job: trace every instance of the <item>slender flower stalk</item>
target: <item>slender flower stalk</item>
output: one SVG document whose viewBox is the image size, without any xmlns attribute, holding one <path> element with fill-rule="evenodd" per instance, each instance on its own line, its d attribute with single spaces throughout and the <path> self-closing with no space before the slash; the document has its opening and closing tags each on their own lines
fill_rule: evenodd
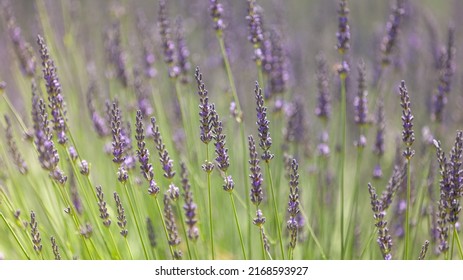
<svg viewBox="0 0 463 280">
<path fill-rule="evenodd" d="M 413 117 L 410 106 L 410 98 L 404 81 L 402 81 L 400 87 L 399 87 L 402 111 L 402 121 L 403 125 L 402 140 L 404 143 L 406 148 L 403 152 L 403 155 L 407 162 L 407 193 L 405 231 L 405 238 L 404 259 L 408 259 L 409 254 L 410 238 L 410 229 L 409 220 L 411 205 L 411 194 L 410 161 L 413 156 L 416 152 L 412 149 L 412 145 L 415 139 L 413 128 Z"/>
<path fill-rule="evenodd" d="M 341 81 L 341 94 L 340 123 L 339 121 L 341 136 L 341 158 L 339 162 L 340 200 L 340 217 L 341 259 L 343 259 L 345 250 L 344 229 L 344 184 L 345 162 L 347 145 L 346 141 L 347 117 L 346 109 L 347 105 L 346 90 L 346 80 L 349 70 L 349 65 L 346 58 L 347 51 L 350 49 L 350 27 L 348 23 L 348 18 L 349 10 L 347 7 L 347 0 L 342 0 L 339 2 L 338 15 L 338 31 L 336 35 L 338 41 L 336 47 L 341 57 L 341 62 L 338 67 L 337 71 Z"/>
<path fill-rule="evenodd" d="M 244 259 L 247 259 L 242 235 L 233 195 L 234 186 L 235 184 L 231 175 L 228 175 L 227 171 L 230 165 L 229 161 L 228 150 L 225 146 L 226 142 L 226 136 L 223 132 L 223 125 L 215 109 L 214 104 L 211 104 L 211 121 L 213 137 L 215 142 L 216 163 L 219 170 L 221 171 L 224 182 L 223 189 L 230 194 L 230 200 L 232 205 L 237 229 L 240 240 L 243 256 Z"/>
<path fill-rule="evenodd" d="M 279 241 L 282 259 L 284 259 L 284 253 L 283 240 L 281 230 L 281 226 L 279 218 L 276 195 L 274 190 L 272 174 L 270 168 L 270 162 L 274 156 L 270 150 L 272 144 L 272 140 L 270 136 L 269 126 L 270 122 L 267 118 L 267 108 L 264 104 L 264 98 L 262 93 L 262 89 L 260 88 L 258 83 L 256 81 L 255 91 L 257 120 L 256 124 L 257 124 L 259 139 L 259 146 L 261 147 L 262 151 L 261 159 L 265 161 L 266 167 L 266 171 L 268 175 L 270 188 L 272 195 L 274 214 Z"/>
<path fill-rule="evenodd" d="M 199 107 L 200 127 L 200 139 L 206 146 L 206 158 L 205 162 L 202 166 L 202 169 L 206 172 L 207 176 L 208 196 L 209 223 L 210 229 L 211 257 L 215 260 L 215 250 L 214 245 L 213 226 L 212 207 L 211 184 L 211 180 L 210 175 L 214 167 L 213 163 L 209 160 L 209 143 L 213 137 L 211 123 L 211 105 L 209 104 L 208 93 L 202 80 L 202 75 L 200 72 L 199 67 L 196 66 L 195 77 L 197 84 L 200 103 Z"/>
</svg>

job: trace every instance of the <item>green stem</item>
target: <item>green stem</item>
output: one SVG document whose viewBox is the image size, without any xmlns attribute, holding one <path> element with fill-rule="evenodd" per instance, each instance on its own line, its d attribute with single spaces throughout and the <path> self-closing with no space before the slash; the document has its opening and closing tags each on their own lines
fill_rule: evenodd
<svg viewBox="0 0 463 280">
<path fill-rule="evenodd" d="M 278 235 L 281 253 L 281 257 L 284 261 L 284 250 L 282 234 L 281 229 L 281 225 L 278 212 L 278 208 L 277 206 L 275 193 L 273 183 L 272 172 L 271 174 L 269 162 L 266 162 L 266 173 L 268 174 L 270 187 L 272 196 L 274 213 L 276 224 Z"/>
<path fill-rule="evenodd" d="M 347 149 L 346 140 L 346 96 L 346 76 L 341 74 L 341 112 L 340 116 L 341 134 L 341 155 L 339 172 L 340 188 L 340 223 L 341 245 L 341 259 L 345 258 L 344 257 L 345 246 L 344 241 L 344 180 L 344 173 L 345 165 L 346 147 Z"/>
<path fill-rule="evenodd" d="M 148 253 L 145 245 L 143 239 L 143 235 L 142 235 L 138 220 L 138 218 L 135 212 L 134 206 L 133 205 L 131 196 L 129 194 L 127 183 L 126 185 L 124 182 L 123 187 L 126 193 L 129 204 L 135 223 L 142 245 L 146 260 L 147 259 L 149 259 Z"/>
<path fill-rule="evenodd" d="M 209 221 L 209 225 L 210 225 L 209 229 L 211 249 L 212 260 L 216 259 L 215 258 L 214 240 L 213 233 L 213 226 L 212 205 L 212 200 L 211 187 L 211 183 L 210 172 L 206 171 L 207 173 L 207 177 L 208 197 L 208 201 Z M 207 143 L 206 146 L 206 163 L 204 164 L 209 164 L 209 143 Z"/>
<path fill-rule="evenodd" d="M 6 219 L 3 213 L 1 212 L 0 211 L 0 215 L 7 226 L 9 230 L 12 234 L 14 238 L 20 247 L 22 251 L 28 260 L 30 260 L 31 259 L 21 242 L 20 242 L 18 237 L 11 226 Z"/>
<path fill-rule="evenodd" d="M 163 214 L 158 200 L 156 195 L 155 199 L 156 203 L 156 204 L 161 220 L 165 234 L 168 245 L 169 244 L 169 248 L 172 258 L 174 258 L 174 252 L 172 247 L 169 243 L 169 239 L 168 233 L 165 222 Z"/>
<path fill-rule="evenodd" d="M 457 243 L 457 246 L 459 254 L 461 260 L 463 260 L 463 251 L 462 247 L 457 230 L 456 229 L 455 225 L 454 224 L 453 231 L 453 238 L 456 239 Z M 453 249 L 453 244 L 452 247 Z"/>
<path fill-rule="evenodd" d="M 406 215 L 406 219 L 405 224 L 406 222 L 405 229 L 405 241 L 404 256 L 404 260 L 407 260 L 409 255 L 409 244 L 410 240 L 409 223 L 410 208 L 411 196 L 411 188 L 410 167 L 410 159 L 407 159 L 407 171 L 406 169 L 407 175 L 407 190 Z"/>
<path fill-rule="evenodd" d="M 178 199 L 177 198 L 176 203 L 177 209 L 179 214 L 182 226 L 183 231 L 185 238 L 187 246 L 188 254 L 190 260 L 192 260 L 192 256 L 190 247 L 189 240 L 186 229 L 184 219 L 182 213 L 182 208 Z"/>
<path fill-rule="evenodd" d="M 244 260 L 247 260 L 243 238 L 240 226 L 238 217 L 234 200 L 233 193 L 229 191 L 230 199 L 233 209 L 234 212 L 234 216 L 238 232 L 240 240 L 241 246 L 242 251 Z"/>
<path fill-rule="evenodd" d="M 238 97 L 234 79 L 231 69 L 229 59 L 225 49 L 224 41 L 223 37 L 220 33 L 216 33 L 217 39 L 218 40 L 222 56 L 225 66 L 229 82 L 232 92 L 234 101 L 235 101 L 238 111 L 238 117 L 237 121 L 241 123 L 242 122 L 241 115 L 242 112 L 240 104 Z"/>
<path fill-rule="evenodd" d="M 134 260 L 134 259 L 130 246 L 128 242 L 127 237 L 124 237 L 124 238 L 126 245 L 127 248 L 129 252 L 131 259 Z"/>
</svg>

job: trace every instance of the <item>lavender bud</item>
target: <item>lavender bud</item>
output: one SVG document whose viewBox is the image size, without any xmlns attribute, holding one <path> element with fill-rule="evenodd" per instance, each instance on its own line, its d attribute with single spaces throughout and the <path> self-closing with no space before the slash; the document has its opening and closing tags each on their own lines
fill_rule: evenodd
<svg viewBox="0 0 463 280">
<path fill-rule="evenodd" d="M 253 220 L 253 224 L 261 228 L 262 228 L 264 224 L 266 221 L 265 217 L 263 215 L 261 210 L 259 208 L 256 212 L 256 218 Z"/>
<path fill-rule="evenodd" d="M 179 188 L 175 186 L 175 185 L 171 183 L 168 190 L 169 198 L 174 202 L 176 202 L 178 199 L 180 195 L 179 190 Z"/>
<path fill-rule="evenodd" d="M 82 160 L 80 164 L 80 173 L 85 176 L 88 176 L 90 171 L 90 168 L 88 162 L 86 160 Z"/>
<path fill-rule="evenodd" d="M 118 168 L 118 170 L 117 174 L 119 182 L 123 183 L 124 184 L 128 180 L 129 176 L 127 170 L 122 166 Z"/>
</svg>

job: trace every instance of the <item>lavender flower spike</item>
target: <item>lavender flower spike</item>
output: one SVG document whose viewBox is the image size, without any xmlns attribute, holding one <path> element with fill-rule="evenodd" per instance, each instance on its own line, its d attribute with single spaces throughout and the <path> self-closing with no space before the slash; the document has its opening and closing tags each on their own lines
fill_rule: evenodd
<svg viewBox="0 0 463 280">
<path fill-rule="evenodd" d="M 173 161 L 170 157 L 168 152 L 166 149 L 159 131 L 159 128 L 154 117 L 151 118 L 152 127 L 151 129 L 155 144 L 160 158 L 160 162 L 164 171 L 164 177 L 171 180 L 175 175 L 176 173 L 173 169 Z"/>
<path fill-rule="evenodd" d="M 458 130 L 455 140 L 454 146 L 450 153 L 449 170 L 451 179 L 449 198 L 449 206 L 448 204 L 449 212 L 449 221 L 454 227 L 458 220 L 458 216 L 461 210 L 460 201 L 462 195 L 463 187 L 463 181 L 462 172 L 461 165 L 462 167 L 463 144 L 463 132 Z"/>
<path fill-rule="evenodd" d="M 176 223 L 175 218 L 171 204 L 170 199 L 168 194 L 164 194 L 164 200 L 163 198 L 164 206 L 164 213 L 166 226 L 168 234 L 168 241 L 170 246 L 176 247 L 180 244 L 181 240 L 179 236 Z M 181 259 L 182 255 L 182 252 L 178 249 L 177 248 L 174 252 L 174 258 L 179 259 Z"/>
<path fill-rule="evenodd" d="M 100 218 L 103 220 L 103 224 L 105 227 L 109 227 L 111 224 L 111 220 L 110 220 L 108 211 L 106 206 L 106 202 L 104 200 L 104 194 L 101 186 L 97 186 L 96 188 L 98 201 L 99 210 L 100 214 Z"/>
<path fill-rule="evenodd" d="M 121 122 L 121 113 L 119 107 L 118 101 L 117 100 L 113 102 L 111 112 L 111 120 L 112 140 L 113 138 L 112 146 L 113 150 L 112 151 L 114 157 L 112 161 L 119 165 L 123 163 L 126 158 L 124 149 L 125 143 L 122 133 Z"/>
<path fill-rule="evenodd" d="M 41 239 L 39 230 L 38 229 L 38 224 L 36 218 L 35 212 L 33 211 L 32 210 L 30 215 L 31 219 L 29 226 L 30 224 L 31 230 L 31 236 L 33 244 L 34 250 L 39 254 L 41 253 L 42 249 Z"/>
<path fill-rule="evenodd" d="M 290 190 L 288 206 L 287 210 L 289 215 L 289 218 L 287 222 L 287 228 L 289 232 L 290 236 L 290 246 L 293 250 L 295 248 L 297 240 L 297 235 L 299 226 L 298 221 L 298 215 L 300 211 L 299 206 L 299 186 L 298 188 L 299 183 L 298 164 L 296 160 L 292 159 L 291 163 L 290 178 Z"/>
<path fill-rule="evenodd" d="M 181 166 L 181 175 L 182 181 L 183 195 L 185 203 L 183 207 L 185 214 L 186 218 L 185 222 L 188 226 L 188 239 L 195 241 L 199 238 L 199 231 L 197 225 L 197 219 L 196 214 L 197 206 L 193 200 L 193 194 L 191 190 L 191 186 L 189 182 L 188 176 L 188 172 L 184 163 L 182 161 Z"/>
<path fill-rule="evenodd" d="M 214 104 L 211 104 L 211 117 L 213 137 L 215 141 L 215 146 L 216 160 L 218 168 L 223 172 L 227 172 L 229 165 L 229 161 L 228 150 L 225 146 L 226 140 L 226 136 L 223 132 L 223 125 L 221 120 L 220 122 L 219 116 L 216 111 Z"/>
<path fill-rule="evenodd" d="M 267 118 L 267 109 L 264 105 L 264 99 L 262 94 L 262 90 L 259 86 L 258 82 L 256 82 L 255 91 L 257 117 L 257 121 L 256 123 L 258 127 L 259 136 L 260 140 L 259 145 L 263 150 L 262 159 L 268 163 L 274 156 L 269 150 L 272 144 L 272 140 L 270 136 L 269 127 L 269 122 Z"/>
<path fill-rule="evenodd" d="M 254 205 L 259 206 L 263 199 L 263 195 L 262 186 L 263 179 L 260 166 L 259 165 L 259 161 L 254 139 L 252 135 L 248 136 L 249 150 L 249 154 L 250 158 L 249 162 L 250 166 L 250 174 L 249 176 L 251 180 L 251 191 L 250 195 L 251 197 L 251 201 Z"/>
<path fill-rule="evenodd" d="M 411 149 L 411 147 L 415 139 L 413 128 L 413 120 L 414 118 L 411 111 L 410 103 L 410 99 L 404 80 L 399 87 L 401 102 L 401 106 L 403 110 L 402 114 L 403 130 L 402 135 L 402 139 L 405 144 L 406 148 L 403 153 L 404 157 L 408 160 L 414 155 L 415 151 Z"/>
<path fill-rule="evenodd" d="M 391 260 L 392 258 L 391 252 L 392 244 L 392 240 L 387 227 L 387 223 L 384 218 L 385 218 L 385 211 L 383 205 L 381 201 L 377 196 L 375 188 L 368 182 L 368 188 L 370 195 L 372 209 L 374 214 L 375 224 L 378 230 L 378 237 L 377 242 L 379 246 L 384 259 L 387 260 Z"/>
<path fill-rule="evenodd" d="M 211 17 L 212 17 L 214 24 L 214 29 L 221 35 L 223 30 L 225 26 L 222 16 L 223 16 L 223 7 L 221 3 L 220 4 L 218 0 L 210 0 L 210 6 L 209 8 Z"/>
<path fill-rule="evenodd" d="M 211 109 L 208 97 L 208 93 L 202 80 L 202 73 L 200 73 L 199 67 L 196 67 L 195 76 L 197 83 L 198 90 L 198 94 L 200 98 L 200 103 L 199 107 L 200 111 L 199 115 L 200 117 L 200 138 L 203 143 L 208 144 L 212 140 L 211 125 Z"/>
<path fill-rule="evenodd" d="M 43 39 L 39 34 L 36 41 L 40 47 L 40 51 L 41 55 L 43 70 L 43 77 L 45 81 L 48 95 L 49 106 L 51 110 L 53 128 L 57 135 L 58 143 L 64 145 L 69 141 L 66 135 L 67 126 L 66 128 L 66 112 L 64 100 L 61 91 L 61 85 L 58 78 L 57 73 L 57 69 L 54 64 L 54 61 L 50 57 L 48 49 Z"/>
<path fill-rule="evenodd" d="M 144 130 L 143 121 L 143 116 L 141 110 L 138 110 L 136 117 L 136 133 L 135 137 L 137 141 L 137 154 L 138 160 L 140 164 L 141 173 L 145 179 L 149 182 L 150 188 L 149 186 L 149 191 L 150 195 L 156 196 L 160 190 L 156 184 L 154 180 L 154 174 L 152 165 L 149 161 L 149 152 L 146 147 Z"/>
<path fill-rule="evenodd" d="M 114 197 L 116 204 L 117 208 L 117 212 L 118 216 L 117 217 L 118 221 L 117 223 L 121 230 L 120 233 L 124 238 L 126 238 L 128 234 L 128 230 L 126 229 L 127 225 L 127 219 L 126 221 L 125 211 L 122 205 L 122 203 L 118 194 L 116 193 L 118 192 L 114 192 Z"/>
<path fill-rule="evenodd" d="M 338 27 L 338 31 L 336 35 L 338 42 L 336 46 L 337 49 L 340 54 L 345 54 L 350 48 L 350 28 L 348 22 L 348 18 L 349 10 L 347 7 L 347 1 L 345 0 L 341 0 L 339 3 L 338 16 L 339 20 Z"/>
<path fill-rule="evenodd" d="M 12 127 L 10 119 L 6 114 L 5 116 L 4 116 L 7 127 L 6 128 L 5 134 L 7 142 L 8 150 L 12 158 L 13 162 L 18 169 L 21 174 L 27 174 L 28 170 L 28 167 L 21 154 L 19 150 L 13 137 L 12 131 Z"/>
</svg>

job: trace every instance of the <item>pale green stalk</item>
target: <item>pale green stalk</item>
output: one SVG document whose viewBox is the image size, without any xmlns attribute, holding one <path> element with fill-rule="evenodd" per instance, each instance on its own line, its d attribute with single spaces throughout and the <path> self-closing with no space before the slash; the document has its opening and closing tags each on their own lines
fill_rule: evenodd
<svg viewBox="0 0 463 280">
<path fill-rule="evenodd" d="M 243 255 L 244 260 L 247 260 L 243 238 L 241 230 L 237 213 L 233 195 L 232 192 L 229 192 L 230 198 L 231 203 L 233 208 L 234 216 L 238 232 L 240 240 L 241 247 Z"/>
</svg>

